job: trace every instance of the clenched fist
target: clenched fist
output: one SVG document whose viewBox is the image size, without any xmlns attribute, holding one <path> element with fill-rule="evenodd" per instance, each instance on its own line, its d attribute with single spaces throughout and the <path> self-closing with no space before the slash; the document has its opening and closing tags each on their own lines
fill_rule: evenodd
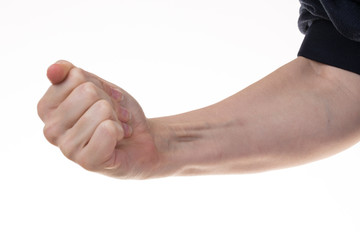
<svg viewBox="0 0 360 240">
<path fill-rule="evenodd" d="M 113 177 L 142 179 L 156 176 L 161 165 L 160 157 L 150 129 L 150 124 L 136 100 L 120 88 L 92 74 L 74 66 L 66 61 L 59 61 L 48 68 L 47 75 L 52 84 L 38 104 L 38 114 L 45 124 L 44 135 L 49 142 L 59 147 L 64 155 L 88 170 L 102 173 Z"/>
</svg>

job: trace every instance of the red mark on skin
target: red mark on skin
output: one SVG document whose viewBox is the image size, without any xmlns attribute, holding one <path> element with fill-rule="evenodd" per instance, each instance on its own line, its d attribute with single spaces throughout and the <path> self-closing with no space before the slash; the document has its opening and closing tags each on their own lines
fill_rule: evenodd
<svg viewBox="0 0 360 240">
<path fill-rule="evenodd" d="M 69 62 L 62 60 L 61 60 L 53 64 L 48 68 L 47 72 L 47 76 L 49 80 L 50 80 L 52 84 L 58 84 L 65 80 L 65 79 L 69 72 L 74 66 Z"/>
<path fill-rule="evenodd" d="M 118 101 L 122 101 L 124 97 L 125 96 L 121 93 L 122 92 L 116 89 L 112 88 L 111 89 L 111 95 L 114 99 L 114 100 Z"/>
<path fill-rule="evenodd" d="M 57 84 L 63 81 L 66 76 L 66 74 L 62 65 L 63 64 L 57 64 L 55 63 L 48 68 L 47 72 L 47 76 L 49 80 L 50 80 L 52 84 Z"/>
</svg>

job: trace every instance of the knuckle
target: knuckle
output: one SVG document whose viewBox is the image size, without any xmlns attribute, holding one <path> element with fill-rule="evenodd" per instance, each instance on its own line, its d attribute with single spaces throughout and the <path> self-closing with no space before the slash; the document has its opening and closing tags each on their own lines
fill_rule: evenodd
<svg viewBox="0 0 360 240">
<path fill-rule="evenodd" d="M 109 137 L 116 138 L 117 128 L 114 122 L 110 120 L 106 120 L 99 125 L 100 130 L 104 135 Z"/>
<path fill-rule="evenodd" d="M 74 88 L 75 88 L 83 83 L 87 82 L 85 74 L 83 70 L 75 67 L 70 70 L 66 78 L 66 80 L 68 83 L 67 85 L 71 86 Z"/>
<path fill-rule="evenodd" d="M 54 123 L 49 123 L 45 124 L 43 131 L 45 138 L 51 143 L 55 145 L 57 145 L 57 141 L 60 135 L 60 130 L 58 125 Z"/>
<path fill-rule="evenodd" d="M 44 97 L 40 99 L 37 105 L 37 111 L 38 115 L 43 122 L 45 122 L 50 114 L 51 110 L 53 110 L 50 106 L 49 102 L 46 101 L 45 96 Z"/>
<path fill-rule="evenodd" d="M 80 83 L 84 82 L 86 81 L 86 77 L 84 71 L 82 69 L 75 67 L 73 68 L 69 71 L 68 76 L 67 78 L 72 80 L 73 81 Z"/>
<path fill-rule="evenodd" d="M 77 162 L 81 167 L 89 171 L 93 171 L 93 172 L 98 170 L 98 166 L 95 164 L 90 162 L 87 158 L 84 157 L 79 159 L 78 158 Z"/>
<path fill-rule="evenodd" d="M 103 118 L 108 119 L 109 119 L 113 117 L 113 110 L 112 106 L 107 100 L 103 99 L 102 99 L 97 102 L 96 103 L 96 109 L 99 115 L 100 114 Z"/>
<path fill-rule="evenodd" d="M 65 137 L 64 138 L 59 145 L 59 147 L 64 156 L 68 158 L 68 159 L 75 160 L 75 156 L 76 148 L 74 144 L 73 144 L 71 140 Z"/>
<path fill-rule="evenodd" d="M 99 96 L 97 88 L 92 82 L 86 82 L 81 84 L 77 87 L 77 91 L 78 91 L 80 95 L 89 100 L 92 102 L 93 102 L 99 99 Z"/>
<path fill-rule="evenodd" d="M 45 104 L 43 99 L 42 99 L 38 102 L 37 107 L 37 112 L 39 116 L 42 120 L 44 120 L 45 114 Z"/>
</svg>

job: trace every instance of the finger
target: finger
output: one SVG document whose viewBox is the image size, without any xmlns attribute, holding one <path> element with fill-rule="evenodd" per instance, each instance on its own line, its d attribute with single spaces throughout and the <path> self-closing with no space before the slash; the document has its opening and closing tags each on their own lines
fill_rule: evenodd
<svg viewBox="0 0 360 240">
<path fill-rule="evenodd" d="M 115 114 L 111 106 L 107 101 L 102 99 L 95 103 L 79 120 L 72 128 L 68 130 L 64 136 L 58 141 L 60 142 L 59 146 L 62 151 L 66 157 L 70 159 L 75 160 L 78 154 L 86 145 L 90 140 L 96 129 L 101 123 L 107 120 L 114 120 Z"/>
<path fill-rule="evenodd" d="M 125 123 L 130 121 L 131 119 L 131 113 L 127 110 L 128 109 L 118 104 L 116 107 L 117 116 L 119 120 Z"/>
<path fill-rule="evenodd" d="M 109 98 L 105 98 L 108 100 L 112 102 L 115 107 L 117 114 L 119 120 L 126 123 L 126 122 L 130 121 L 131 117 L 131 113 L 124 107 L 121 105 L 126 105 L 126 101 L 124 101 L 125 97 L 124 91 L 118 87 L 89 72 L 83 71 L 83 75 L 85 75 L 86 80 L 90 81 L 91 82 L 102 90 Z"/>
<path fill-rule="evenodd" d="M 53 64 L 47 69 L 47 76 L 49 80 L 50 80 L 52 84 L 58 84 L 65 80 L 67 76 L 71 69 L 75 67 L 73 64 L 67 61 L 64 60 L 60 60 Z"/>
<path fill-rule="evenodd" d="M 84 72 L 84 73 L 88 79 L 92 81 L 98 86 L 104 90 L 109 96 L 111 96 L 113 87 L 114 88 L 118 88 L 117 86 L 107 81 L 92 73 L 85 71 Z"/>
<path fill-rule="evenodd" d="M 70 95 L 62 102 L 58 108 L 54 110 L 54 111 L 49 118 L 44 117 L 45 123 L 44 134 L 48 141 L 53 144 L 58 146 L 58 138 L 66 131 L 74 126 L 74 125 L 88 109 L 101 99 L 111 102 L 110 97 L 106 95 L 103 91 L 90 82 L 85 82 L 72 91 Z M 96 116 L 100 116 L 99 114 L 93 113 Z"/>
<path fill-rule="evenodd" d="M 95 83 L 98 86 L 109 96 L 110 96 L 114 106 L 118 120 L 122 122 L 121 124 L 124 131 L 124 137 L 127 138 L 131 136 L 133 132 L 133 128 L 131 126 L 132 114 L 128 109 L 129 103 L 130 97 L 127 92 L 113 84 L 104 80 L 97 76 L 91 73 L 84 71 L 84 73 L 88 79 Z"/>
<path fill-rule="evenodd" d="M 87 82 L 86 78 L 81 69 L 77 68 L 72 68 L 68 74 L 67 79 L 59 84 L 55 85 L 51 85 L 47 91 L 41 99 L 38 104 L 38 110 L 40 118 L 44 121 L 45 115 L 49 113 L 52 110 L 56 109 L 70 94 L 76 87 L 83 83 Z"/>
<path fill-rule="evenodd" d="M 121 122 L 121 124 L 124 134 L 124 138 L 128 138 L 131 137 L 131 136 L 133 132 L 133 131 L 132 127 L 128 124 Z"/>
<path fill-rule="evenodd" d="M 54 84 L 58 84 L 64 81 L 67 77 L 70 72 L 73 68 L 76 68 L 73 64 L 67 61 L 63 60 L 60 60 L 50 66 L 47 70 L 47 76 L 50 81 Z M 117 87 L 115 85 L 101 78 L 96 75 L 89 72 L 83 70 L 83 73 L 88 80 L 91 81 L 110 95 L 111 95 L 111 88 Z"/>
<path fill-rule="evenodd" d="M 94 77 L 95 76 L 79 68 L 73 67 L 75 68 L 71 68 L 65 80 L 59 84 L 53 85 L 49 88 L 39 103 L 40 107 L 43 105 L 44 111 L 51 109 L 57 108 L 60 104 L 72 91 L 74 89 L 81 84 L 87 82 L 91 82 L 98 87 L 104 91 L 107 95 L 112 96 L 112 91 L 108 84 L 102 83 L 102 79 Z M 118 90 L 117 94 L 121 94 Z M 116 102 L 115 98 L 113 102 Z"/>
<path fill-rule="evenodd" d="M 88 79 L 92 81 L 98 86 L 103 89 L 106 93 L 114 99 L 114 101 L 119 102 L 123 102 L 124 100 L 125 95 L 127 94 L 125 91 L 114 84 L 103 79 L 92 73 L 84 71 L 84 73 Z"/>
<path fill-rule="evenodd" d="M 117 122 L 110 120 L 106 120 L 101 123 L 96 129 L 89 142 L 83 149 L 77 161 L 77 163 L 86 169 L 92 171 L 99 171 L 108 168 L 112 168 L 119 163 L 116 162 L 116 152 L 115 148 L 117 144 L 123 137 L 123 130 Z"/>
</svg>

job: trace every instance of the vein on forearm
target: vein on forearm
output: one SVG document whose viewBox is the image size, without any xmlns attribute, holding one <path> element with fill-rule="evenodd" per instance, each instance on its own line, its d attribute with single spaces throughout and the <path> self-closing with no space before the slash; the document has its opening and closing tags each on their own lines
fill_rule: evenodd
<svg viewBox="0 0 360 240">
<path fill-rule="evenodd" d="M 258 82 L 222 101 L 206 108 L 170 117 L 161 118 L 154 121 L 162 129 L 162 133 L 157 135 L 158 146 L 167 158 L 167 162 L 177 170 L 178 175 L 199 174 L 234 173 L 255 172 L 298 165 L 325 157 L 340 151 L 353 144 L 360 139 L 360 112 L 358 108 L 360 99 L 360 78 L 344 73 L 345 79 L 340 81 L 327 71 L 329 67 L 325 66 L 326 71 L 322 72 L 322 65 L 316 68 L 320 71 L 314 74 L 308 60 L 299 58 L 294 61 L 282 67 Z M 331 68 L 331 72 L 336 74 L 338 70 Z"/>
</svg>

